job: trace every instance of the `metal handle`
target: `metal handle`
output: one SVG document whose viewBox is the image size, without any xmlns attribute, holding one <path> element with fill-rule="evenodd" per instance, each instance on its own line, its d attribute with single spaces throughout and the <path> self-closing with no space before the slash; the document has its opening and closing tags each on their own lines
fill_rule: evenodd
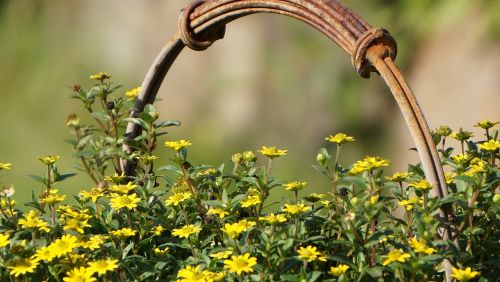
<svg viewBox="0 0 500 282">
<path fill-rule="evenodd" d="M 374 28 L 361 18 L 335 0 L 211 0 L 207 1 L 196 1 L 182 11 L 179 20 L 179 30 L 161 51 L 146 75 L 132 113 L 133 117 L 137 113 L 143 111 L 145 105 L 154 101 L 163 79 L 176 58 L 186 45 L 196 51 L 205 50 L 215 41 L 224 37 L 225 25 L 234 20 L 244 16 L 256 13 L 273 13 L 288 16 L 307 23 L 325 35 L 337 44 L 351 56 L 353 66 L 362 77 L 369 78 L 371 72 L 379 73 L 387 84 L 400 108 L 417 149 L 427 180 L 433 184 L 432 195 L 442 198 L 448 194 L 447 188 L 441 162 L 424 115 L 413 93 L 400 72 L 393 62 L 396 56 L 397 50 L 396 42 L 386 30 Z M 138 125 L 129 122 L 126 133 L 126 138 L 131 139 L 139 135 L 141 130 Z M 133 173 L 134 163 L 122 159 L 122 169 L 129 175 Z M 441 216 L 446 224 L 452 212 L 450 207 L 444 207 Z M 442 235 L 446 239 L 453 238 L 451 226 L 447 223 Z M 126 144 L 124 148 L 128 153 L 133 152 Z"/>
</svg>

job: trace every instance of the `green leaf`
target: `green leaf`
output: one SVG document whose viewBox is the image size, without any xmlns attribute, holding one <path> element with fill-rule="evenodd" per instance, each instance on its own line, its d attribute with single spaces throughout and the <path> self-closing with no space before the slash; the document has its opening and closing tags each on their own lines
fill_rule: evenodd
<svg viewBox="0 0 500 282">
<path fill-rule="evenodd" d="M 108 113 L 104 112 L 94 112 L 90 114 L 95 118 L 101 121 L 107 122 L 111 120 L 111 118 Z"/>
</svg>

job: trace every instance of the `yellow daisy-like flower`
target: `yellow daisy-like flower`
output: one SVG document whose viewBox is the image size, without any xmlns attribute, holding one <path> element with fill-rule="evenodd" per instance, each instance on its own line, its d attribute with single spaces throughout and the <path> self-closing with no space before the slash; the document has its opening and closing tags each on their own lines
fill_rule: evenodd
<svg viewBox="0 0 500 282">
<path fill-rule="evenodd" d="M 221 228 L 222 231 L 227 234 L 230 238 L 234 239 L 238 237 L 240 233 L 241 233 L 247 230 L 242 226 L 237 223 L 229 224 L 231 223 L 226 223 L 223 228 Z"/>
<path fill-rule="evenodd" d="M 106 79 L 112 78 L 111 77 L 111 75 L 105 72 L 99 72 L 99 73 L 91 75 L 90 76 L 89 78 L 92 79 L 97 80 L 102 82 L 103 81 Z"/>
<path fill-rule="evenodd" d="M 424 179 L 418 181 L 416 181 L 409 183 L 409 186 L 414 188 L 415 190 L 426 191 L 431 190 L 433 186 L 432 185 L 431 183 Z"/>
<path fill-rule="evenodd" d="M 35 254 L 30 258 L 33 260 L 38 261 L 43 260 L 49 262 L 51 262 L 56 256 L 56 255 L 52 250 L 52 249 L 47 247 L 43 247 L 39 249 L 38 249 Z"/>
<path fill-rule="evenodd" d="M 340 145 L 345 144 L 343 143 L 352 142 L 356 140 L 354 138 L 343 133 L 337 133 L 335 136 L 331 135 L 324 139 L 332 143 L 334 143 Z"/>
<path fill-rule="evenodd" d="M 474 177 L 475 174 L 486 172 L 486 163 L 482 160 L 478 158 L 473 158 L 470 162 L 470 166 L 468 170 L 463 173 L 463 175 Z"/>
<path fill-rule="evenodd" d="M 94 273 L 97 273 L 99 277 L 109 271 L 112 271 L 118 268 L 118 260 L 116 259 L 111 259 L 107 259 L 94 261 L 88 263 L 88 270 Z"/>
<path fill-rule="evenodd" d="M 339 277 L 345 273 L 346 273 L 349 268 L 349 266 L 344 264 L 339 264 L 339 265 L 335 267 L 331 267 L 329 272 L 332 276 Z"/>
<path fill-rule="evenodd" d="M 136 207 L 137 207 L 137 203 L 141 201 L 139 197 L 138 199 L 136 194 L 127 195 L 125 194 L 123 195 L 117 195 L 110 200 L 110 206 L 114 209 L 118 210 L 123 208 L 132 209 Z"/>
<path fill-rule="evenodd" d="M 56 189 L 51 189 L 49 193 L 42 198 L 42 203 L 49 205 L 53 205 L 61 202 L 64 201 L 67 196 L 68 195 L 59 195 L 57 194 L 58 190 Z"/>
<path fill-rule="evenodd" d="M 104 236 L 100 235 L 94 235 L 87 240 L 79 242 L 80 247 L 84 248 L 85 249 L 94 250 L 100 248 L 102 244 L 103 244 L 105 240 Z"/>
<path fill-rule="evenodd" d="M 465 269 L 458 269 L 454 267 L 452 267 L 452 273 L 451 277 L 452 277 L 459 281 L 469 281 L 469 280 L 474 278 L 479 275 L 480 275 L 480 272 L 472 270 L 470 267 L 466 267 Z"/>
<path fill-rule="evenodd" d="M 249 253 L 245 253 L 245 254 L 238 256 L 233 255 L 230 260 L 225 260 L 224 263 L 224 268 L 229 270 L 229 272 L 238 273 L 236 274 L 241 275 L 241 273 L 250 273 L 254 271 L 253 266 L 257 265 L 257 258 L 253 257 L 252 256 L 251 258 Z"/>
<path fill-rule="evenodd" d="M 0 248 L 2 248 L 8 245 L 9 245 L 10 242 L 9 237 L 10 237 L 9 234 L 5 233 L 6 234 L 0 234 Z"/>
<path fill-rule="evenodd" d="M 297 191 L 302 190 L 306 185 L 307 187 L 307 182 L 304 182 L 294 181 L 292 182 L 291 182 L 284 184 L 283 185 L 287 191 Z"/>
<path fill-rule="evenodd" d="M 241 202 L 241 206 L 245 208 L 254 206 L 258 205 L 263 202 L 262 201 L 259 195 L 249 195 L 242 201 Z"/>
<path fill-rule="evenodd" d="M 420 205 L 424 202 L 422 200 L 416 197 L 413 197 L 407 200 L 403 200 L 398 202 L 400 206 L 404 207 L 407 211 L 409 211 L 413 209 L 415 205 Z"/>
<path fill-rule="evenodd" d="M 233 251 L 231 250 L 228 250 L 219 252 L 211 254 L 210 253 L 210 257 L 212 257 L 220 260 L 225 259 L 232 255 L 233 253 Z"/>
<path fill-rule="evenodd" d="M 210 214 L 219 216 L 219 218 L 223 218 L 230 213 L 222 209 L 218 208 L 210 208 L 207 213 Z"/>
<path fill-rule="evenodd" d="M 283 210 L 285 212 L 292 215 L 297 215 L 295 214 L 303 213 L 311 209 L 310 207 L 305 205 L 306 204 L 285 204 Z"/>
<path fill-rule="evenodd" d="M 26 229 L 38 229 L 48 233 L 50 230 L 48 223 L 40 219 L 34 210 L 30 210 L 27 214 L 24 215 L 24 219 L 19 219 L 18 224 L 22 227 Z"/>
<path fill-rule="evenodd" d="M 383 261 L 383 266 L 386 266 L 394 262 L 405 262 L 406 260 L 407 259 L 411 257 L 411 255 L 410 254 L 406 254 L 400 249 L 394 249 L 390 251 L 387 256 L 387 259 Z"/>
<path fill-rule="evenodd" d="M 182 238 L 188 238 L 190 235 L 198 233 L 203 229 L 201 227 L 191 224 L 189 225 L 183 226 L 182 228 L 178 229 L 174 229 L 172 233 L 175 236 Z"/>
<path fill-rule="evenodd" d="M 128 182 L 126 185 L 114 185 L 109 188 L 110 191 L 121 194 L 126 194 L 137 187 L 138 187 L 138 185 L 134 185 L 132 182 Z"/>
<path fill-rule="evenodd" d="M 104 192 L 103 188 L 92 188 L 91 191 L 87 191 L 83 190 L 79 192 L 80 199 L 84 200 L 88 200 L 89 199 L 94 203 L 96 203 L 98 198 L 102 197 L 104 196 Z"/>
<path fill-rule="evenodd" d="M 270 147 L 262 146 L 261 150 L 258 151 L 263 155 L 268 157 L 272 159 L 277 157 L 286 155 L 288 151 L 289 150 L 282 150 L 278 149 L 275 147 Z"/>
<path fill-rule="evenodd" d="M 453 181 L 454 179 L 457 175 L 454 173 L 450 173 L 446 172 L 445 175 L 445 180 L 446 184 L 450 185 Z"/>
<path fill-rule="evenodd" d="M 475 127 L 479 127 L 483 129 L 487 130 L 491 128 L 500 122 L 493 122 L 486 119 L 479 122 L 474 125 Z"/>
<path fill-rule="evenodd" d="M 165 204 L 168 206 L 172 205 L 177 206 L 181 203 L 191 198 L 192 194 L 191 192 L 179 192 L 175 193 L 166 200 L 165 199 Z"/>
<path fill-rule="evenodd" d="M 402 182 L 406 180 L 409 177 L 413 175 L 413 173 L 405 172 L 396 172 L 391 176 L 385 178 L 387 179 L 394 182 Z"/>
<path fill-rule="evenodd" d="M 63 228 L 63 230 L 72 230 L 77 232 L 81 234 L 84 234 L 84 228 L 87 227 L 91 227 L 90 223 L 89 225 L 87 220 L 82 221 L 77 219 L 72 218 L 65 221 L 65 225 Z"/>
<path fill-rule="evenodd" d="M 437 252 L 437 250 L 433 248 L 427 246 L 425 240 L 421 239 L 419 240 L 415 238 L 412 238 L 409 242 L 410 248 L 411 246 L 416 253 L 420 253 L 431 254 Z"/>
<path fill-rule="evenodd" d="M 133 101 L 134 100 L 138 97 L 141 87 L 137 87 L 125 92 L 125 95 L 129 101 Z"/>
<path fill-rule="evenodd" d="M 452 160 L 457 164 L 462 166 L 468 163 L 472 158 L 470 155 L 466 154 L 458 154 L 460 155 L 452 156 Z"/>
<path fill-rule="evenodd" d="M 62 278 L 64 282 L 91 282 L 96 281 L 96 278 L 92 277 L 93 273 L 93 271 L 88 268 L 82 267 L 76 267 L 66 273 L 66 277 Z"/>
<path fill-rule="evenodd" d="M 111 231 L 110 234 L 112 235 L 123 239 L 128 237 L 135 236 L 136 232 L 136 231 L 129 228 L 123 228 L 115 231 Z"/>
<path fill-rule="evenodd" d="M 182 139 L 178 141 L 167 141 L 165 142 L 165 146 L 171 148 L 176 151 L 179 151 L 183 149 L 192 145 L 192 143 L 191 142 L 187 140 Z"/>
<path fill-rule="evenodd" d="M 156 226 L 152 229 L 152 233 L 158 236 L 160 236 L 163 231 L 165 230 L 163 226 L 159 225 L 157 226 Z"/>
<path fill-rule="evenodd" d="M 255 226 L 256 224 L 257 223 L 253 221 L 249 221 L 246 219 L 242 219 L 244 220 L 240 220 L 237 224 L 242 227 L 246 230 L 250 228 Z"/>
<path fill-rule="evenodd" d="M 0 171 L 3 170 L 9 170 L 12 165 L 11 163 L 0 163 Z"/>
<path fill-rule="evenodd" d="M 177 278 L 178 278 L 177 282 L 212 282 L 213 280 L 211 277 L 212 272 L 206 270 L 202 271 L 200 266 L 192 267 L 194 266 L 187 266 L 184 268 L 179 270 L 177 274 Z"/>
<path fill-rule="evenodd" d="M 51 155 L 50 156 L 40 157 L 39 156 L 39 161 L 46 165 L 51 165 L 55 163 L 56 161 L 60 159 L 60 156 L 54 155 L 56 156 Z"/>
<path fill-rule="evenodd" d="M 51 250 L 50 251 L 56 256 L 54 257 L 60 257 L 68 253 L 72 252 L 74 248 L 78 247 L 78 243 L 77 242 L 78 240 L 76 236 L 70 235 L 63 235 L 61 238 L 56 240 L 47 247 Z"/>
<path fill-rule="evenodd" d="M 385 167 L 389 165 L 389 161 L 383 159 L 379 157 L 368 157 L 370 156 L 366 157 L 362 160 L 356 162 L 353 166 L 349 172 L 350 174 L 355 175 L 356 175 L 365 171 L 372 171 L 379 168 Z"/>
<path fill-rule="evenodd" d="M 272 213 L 267 215 L 264 217 L 260 217 L 259 220 L 264 221 L 266 221 L 271 224 L 277 224 L 282 223 L 287 221 L 287 219 L 285 215 L 283 214 L 276 214 Z"/>
<path fill-rule="evenodd" d="M 325 194 L 319 193 L 321 194 L 316 193 L 312 193 L 304 197 L 304 198 L 306 201 L 314 203 L 317 202 L 326 196 Z"/>
<path fill-rule="evenodd" d="M 316 247 L 310 245 L 306 247 L 300 247 L 297 251 L 298 255 L 299 253 L 299 258 L 303 259 L 309 262 L 311 262 L 317 260 L 322 261 L 326 261 L 326 257 L 322 253 L 318 251 Z"/>
<path fill-rule="evenodd" d="M 492 140 L 490 140 L 479 145 L 478 147 L 483 150 L 492 152 L 496 151 L 500 149 L 500 141 L 491 139 Z"/>
<path fill-rule="evenodd" d="M 27 273 L 33 273 L 33 272 L 37 267 L 39 263 L 37 261 L 27 258 L 21 258 L 23 259 L 18 259 L 8 264 L 8 268 L 10 269 L 10 275 L 17 277 L 20 275 L 23 275 Z"/>
</svg>

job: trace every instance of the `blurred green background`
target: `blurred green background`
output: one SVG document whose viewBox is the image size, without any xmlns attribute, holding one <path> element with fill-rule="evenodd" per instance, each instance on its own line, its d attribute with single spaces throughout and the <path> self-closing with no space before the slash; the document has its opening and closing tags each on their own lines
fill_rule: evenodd
<svg viewBox="0 0 500 282">
<path fill-rule="evenodd" d="M 318 148 L 327 146 L 324 137 L 337 132 L 344 132 L 357 138 L 357 143 L 347 145 L 342 153 L 342 162 L 346 164 L 368 155 L 376 155 L 393 160 L 389 171 L 405 169 L 407 163 L 417 161 L 416 153 L 408 150 L 412 143 L 396 104 L 378 76 L 374 75 L 369 81 L 359 77 L 350 64 L 350 58 L 338 47 L 318 32 L 300 22 L 280 16 L 258 14 L 236 21 L 227 27 L 226 37 L 204 52 L 185 51 L 181 54 L 165 81 L 159 95 L 162 99 L 156 105 L 164 119 L 177 119 L 183 122 L 183 127 L 171 129 L 167 139 L 190 139 L 194 145 L 189 152 L 194 163 L 217 164 L 228 161 L 233 153 L 268 145 L 289 149 L 289 155 L 276 160 L 273 172 L 282 179 L 309 181 L 309 192 L 328 192 L 328 186 L 312 168 Z M 123 92 L 140 84 L 154 57 L 176 29 L 178 13 L 189 1 L 183 0 L 146 1 L 130 0 L 82 0 L 66 1 L 0 0 L 0 98 L 1 112 L 0 162 L 12 162 L 14 167 L 0 178 L 4 185 L 14 184 L 18 201 L 23 202 L 41 187 L 26 175 L 43 173 L 43 167 L 37 160 L 38 156 L 55 154 L 63 156 L 59 165 L 61 172 L 75 172 L 71 146 L 63 141 L 70 137 L 64 123 L 66 116 L 71 112 L 82 113 L 76 100 L 69 99 L 71 85 L 81 83 L 84 87 L 90 85 L 89 75 L 102 70 L 111 73 L 115 82 L 123 85 Z M 500 63 L 500 0 L 448 0 L 432 1 L 344 0 L 344 4 L 355 11 L 373 25 L 387 28 L 397 40 L 399 48 L 397 63 L 402 69 L 413 88 L 432 128 L 446 123 L 456 130 L 460 125 L 474 131 L 480 140 L 482 134 L 471 126 L 477 121 L 486 118 L 499 121 L 500 85 L 498 70 Z M 82 173 L 59 186 L 64 193 L 74 193 L 92 184 Z M 169 151 L 160 147 L 158 165 L 169 164 Z"/>
</svg>

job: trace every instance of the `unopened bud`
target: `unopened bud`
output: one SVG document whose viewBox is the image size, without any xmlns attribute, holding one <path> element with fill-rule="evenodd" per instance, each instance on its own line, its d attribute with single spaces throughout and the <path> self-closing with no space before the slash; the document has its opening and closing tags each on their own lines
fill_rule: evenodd
<svg viewBox="0 0 500 282">
<path fill-rule="evenodd" d="M 243 152 L 243 156 L 242 154 L 244 160 L 250 162 L 254 162 L 258 159 L 257 158 L 254 152 L 252 151 L 247 151 Z"/>
<path fill-rule="evenodd" d="M 242 154 L 240 153 L 235 153 L 237 154 L 233 154 L 231 160 L 232 158 L 232 162 L 235 164 L 237 164 L 241 163 L 242 159 Z"/>
</svg>

